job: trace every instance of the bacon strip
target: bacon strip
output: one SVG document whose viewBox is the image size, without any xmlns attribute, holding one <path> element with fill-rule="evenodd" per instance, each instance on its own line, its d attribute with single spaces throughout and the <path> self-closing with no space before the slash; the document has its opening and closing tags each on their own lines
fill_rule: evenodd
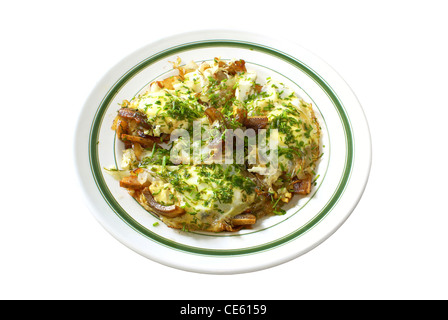
<svg viewBox="0 0 448 320">
<path fill-rule="evenodd" d="M 121 108 L 118 112 L 119 116 L 120 116 L 126 119 L 130 119 L 134 120 L 143 127 L 147 129 L 151 128 L 150 124 L 147 121 L 147 116 L 143 113 L 137 110 L 130 108 Z"/>
</svg>

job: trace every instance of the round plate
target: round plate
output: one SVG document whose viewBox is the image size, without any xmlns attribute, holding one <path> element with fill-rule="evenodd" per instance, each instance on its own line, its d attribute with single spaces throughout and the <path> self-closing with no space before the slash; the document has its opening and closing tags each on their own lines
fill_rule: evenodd
<svg viewBox="0 0 448 320">
<path fill-rule="evenodd" d="M 367 122 L 359 102 L 348 86 L 332 68 L 302 47 L 255 34 L 231 31 L 211 30 L 183 34 L 164 39 L 146 46 L 128 56 L 109 71 L 100 81 L 87 100 L 79 119 L 75 142 L 76 162 L 80 180 L 89 207 L 99 222 L 118 240 L 140 254 L 165 265 L 185 270 L 204 273 L 225 274 L 248 272 L 271 267 L 295 258 L 310 250 L 333 234 L 349 216 L 359 201 L 368 179 L 371 161 L 371 141 Z M 212 233 L 188 232 L 172 229 L 161 223 L 156 216 L 144 210 L 104 169 L 117 164 L 121 151 L 111 126 L 120 102 L 125 99 L 129 99 L 143 90 L 154 80 L 162 79 L 174 73 L 170 61 L 175 61 L 179 56 L 183 62 L 211 60 L 215 57 L 226 59 L 245 59 L 247 69 L 255 70 L 260 77 L 269 77 L 281 81 L 293 89 L 307 101 L 312 103 L 322 128 L 323 155 L 317 168 L 318 179 L 312 193 L 305 197 L 296 197 L 287 205 L 285 215 L 262 219 L 252 228 L 233 233 Z"/>
</svg>

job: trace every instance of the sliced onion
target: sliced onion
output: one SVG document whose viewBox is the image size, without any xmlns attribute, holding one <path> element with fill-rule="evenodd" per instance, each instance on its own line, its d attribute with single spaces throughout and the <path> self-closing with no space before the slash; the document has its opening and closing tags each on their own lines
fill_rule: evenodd
<svg viewBox="0 0 448 320">
<path fill-rule="evenodd" d="M 157 202 L 156 202 L 148 188 L 146 187 L 142 192 L 146 199 L 149 206 L 155 213 L 171 218 L 177 217 L 182 215 L 185 214 L 185 210 L 175 205 L 167 206 L 165 206 Z"/>
</svg>

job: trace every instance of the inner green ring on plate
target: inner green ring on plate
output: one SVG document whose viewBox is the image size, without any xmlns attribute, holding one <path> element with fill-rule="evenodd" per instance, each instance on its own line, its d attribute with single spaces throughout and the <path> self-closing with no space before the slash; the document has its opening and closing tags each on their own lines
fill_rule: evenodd
<svg viewBox="0 0 448 320">
<path fill-rule="evenodd" d="M 126 72 L 111 88 L 100 103 L 93 120 L 89 138 L 89 160 L 92 173 L 96 184 L 103 198 L 114 212 L 125 222 L 136 231 L 148 238 L 170 248 L 188 253 L 215 256 L 230 256 L 250 254 L 272 249 L 293 240 L 307 232 L 316 225 L 331 211 L 342 195 L 349 180 L 354 160 L 354 150 L 353 137 L 349 120 L 342 103 L 329 85 L 315 71 L 299 60 L 275 49 L 260 44 L 231 40 L 206 40 L 195 42 L 187 43 L 166 49 L 142 61 Z M 164 58 L 184 51 L 211 47 L 234 47 L 259 51 L 276 57 L 299 69 L 313 80 L 327 95 L 335 107 L 341 120 L 346 138 L 346 156 L 343 174 L 339 182 L 337 189 L 321 211 L 312 219 L 298 229 L 276 240 L 256 246 L 236 249 L 212 249 L 195 247 L 176 242 L 161 236 L 147 229 L 132 218 L 121 206 L 112 195 L 104 180 L 99 162 L 98 149 L 97 145 L 101 123 L 104 115 L 110 104 L 119 90 L 140 71 L 154 63 Z"/>
<path fill-rule="evenodd" d="M 311 196 L 307 197 L 306 202 L 302 203 L 293 213 L 288 212 L 288 217 L 272 225 L 259 229 L 254 229 L 249 232 L 245 230 L 244 234 L 236 232 L 224 233 L 215 233 L 196 231 L 188 231 L 191 233 L 199 235 L 203 237 L 207 236 L 212 237 L 235 237 L 246 236 L 267 230 L 286 222 L 287 220 L 291 218 L 303 209 L 313 198 L 324 181 L 328 170 L 328 166 L 325 171 L 321 176 L 319 182 L 319 186 L 315 188 Z M 316 103 L 310 95 L 299 85 L 293 80 L 275 70 L 264 65 L 258 64 L 246 59 L 246 66 L 251 65 L 255 65 L 269 70 L 271 74 L 275 74 L 280 77 L 286 79 L 292 83 L 306 94 L 313 104 L 319 111 L 321 115 L 328 138 L 330 138 L 325 118 L 321 113 L 321 111 Z M 172 70 L 165 71 L 161 74 L 155 76 L 136 92 L 131 100 L 137 96 L 144 88 L 148 88 L 151 83 L 157 79 L 163 79 L 167 73 L 173 72 L 173 68 Z M 116 144 L 117 140 L 116 135 L 112 146 L 113 150 L 115 167 L 119 168 L 118 161 L 117 163 Z M 329 161 L 331 153 L 330 148 L 331 143 L 329 143 L 327 157 L 327 161 Z M 213 61 L 213 58 L 208 60 L 202 60 L 194 61 L 198 64 L 209 61 Z M 161 220 L 155 213 L 149 212 L 155 219 Z M 224 60 L 231 60 L 229 59 L 221 59 Z"/>
</svg>

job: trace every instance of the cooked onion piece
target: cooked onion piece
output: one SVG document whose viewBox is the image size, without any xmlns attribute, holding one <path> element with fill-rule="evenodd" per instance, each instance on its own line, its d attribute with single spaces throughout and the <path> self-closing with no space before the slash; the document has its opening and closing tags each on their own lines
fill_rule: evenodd
<svg viewBox="0 0 448 320">
<path fill-rule="evenodd" d="M 143 194 L 146 199 L 148 206 L 156 213 L 165 217 L 172 218 L 174 218 L 182 215 L 185 214 L 185 210 L 175 205 L 166 206 L 159 203 L 155 201 L 151 193 L 147 187 L 142 191 Z"/>
</svg>

